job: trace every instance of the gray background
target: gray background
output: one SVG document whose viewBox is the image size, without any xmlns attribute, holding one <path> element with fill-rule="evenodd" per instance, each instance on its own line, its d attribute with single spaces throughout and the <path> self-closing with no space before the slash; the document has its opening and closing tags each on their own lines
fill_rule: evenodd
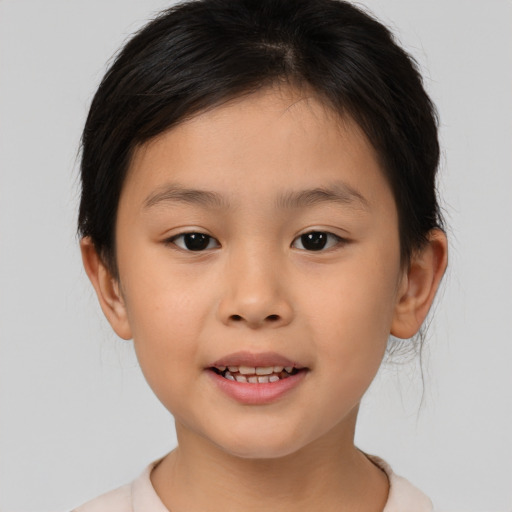
<svg viewBox="0 0 512 512">
<path fill-rule="evenodd" d="M 75 229 L 78 190 L 76 158 L 80 133 L 92 95 L 111 56 L 123 41 L 157 10 L 170 4 L 161 0 L 45 0 L 0 0 L 0 507 L 4 512 L 63 511 L 137 476 L 148 463 L 170 450 L 175 442 L 172 419 L 145 385 L 129 343 L 115 338 L 102 315 L 81 267 Z M 442 511 L 512 511 L 512 344 L 510 336 L 512 309 L 512 170 L 512 29 L 512 3 L 507 0 L 472 1 L 454 0 L 366 0 L 365 4 L 396 32 L 403 45 L 417 58 L 425 74 L 427 87 L 440 110 L 443 153 L 441 188 L 451 244 L 450 265 L 431 325 L 425 359 L 425 392 L 420 413 L 421 377 L 417 363 L 385 366 L 365 399 L 356 438 L 361 448 L 386 458 L 395 469 L 426 491 Z"/>
</svg>

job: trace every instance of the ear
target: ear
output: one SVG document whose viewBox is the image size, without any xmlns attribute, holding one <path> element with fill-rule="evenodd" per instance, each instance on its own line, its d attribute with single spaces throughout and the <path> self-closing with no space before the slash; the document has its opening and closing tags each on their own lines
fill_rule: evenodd
<svg viewBox="0 0 512 512">
<path fill-rule="evenodd" d="M 98 254 L 90 237 L 84 237 L 80 243 L 83 264 L 86 272 L 96 292 L 101 307 L 107 319 L 117 335 L 126 340 L 132 338 L 131 330 L 129 325 L 125 303 L 121 293 L 118 280 L 114 278 Z"/>
<path fill-rule="evenodd" d="M 427 244 L 412 255 L 411 262 L 400 283 L 398 296 L 391 328 L 391 333 L 394 337 L 405 339 L 410 338 L 418 332 L 427 315 L 439 286 L 441 280 L 446 269 L 448 256 L 448 247 L 446 235 L 441 229 L 434 229 L 429 232 Z"/>
</svg>

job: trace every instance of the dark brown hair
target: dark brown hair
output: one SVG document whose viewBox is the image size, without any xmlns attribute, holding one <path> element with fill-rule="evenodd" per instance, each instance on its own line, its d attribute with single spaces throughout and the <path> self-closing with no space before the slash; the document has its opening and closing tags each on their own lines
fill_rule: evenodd
<svg viewBox="0 0 512 512">
<path fill-rule="evenodd" d="M 379 156 L 384 171 L 393 191 L 398 211 L 402 262 L 407 263 L 413 250 L 421 247 L 430 229 L 443 226 L 437 199 L 435 181 L 439 158 L 436 112 L 423 86 L 416 63 L 395 41 L 389 30 L 367 13 L 347 2 L 335 0 L 196 0 L 182 3 L 169 9 L 148 24 L 125 45 L 106 74 L 93 100 L 83 133 L 81 169 L 82 191 L 79 215 L 79 235 L 90 236 L 98 252 L 116 277 L 117 273 L 115 250 L 115 222 L 119 199 L 134 148 L 193 115 L 232 99 L 280 82 L 310 89 L 327 105 L 341 116 L 350 115 L 362 128 Z"/>
</svg>

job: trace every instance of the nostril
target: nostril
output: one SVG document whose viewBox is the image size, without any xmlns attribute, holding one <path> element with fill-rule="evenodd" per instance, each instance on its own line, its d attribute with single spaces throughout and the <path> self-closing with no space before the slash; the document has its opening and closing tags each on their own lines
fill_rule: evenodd
<svg viewBox="0 0 512 512">
<path fill-rule="evenodd" d="M 273 315 L 269 315 L 264 319 L 272 323 L 279 321 L 281 317 L 280 316 L 276 314 L 271 314 Z M 230 315 L 230 319 L 235 322 L 239 322 L 244 320 L 243 316 L 236 314 Z"/>
</svg>

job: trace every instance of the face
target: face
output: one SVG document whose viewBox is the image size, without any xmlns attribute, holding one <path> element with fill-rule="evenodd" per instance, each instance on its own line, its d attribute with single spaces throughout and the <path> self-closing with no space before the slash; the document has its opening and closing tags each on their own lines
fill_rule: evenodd
<svg viewBox="0 0 512 512">
<path fill-rule="evenodd" d="M 269 89 L 206 112 L 158 137 L 136 150 L 121 196 L 116 227 L 119 289 L 126 315 L 126 330 L 134 339 L 137 356 L 148 383 L 166 408 L 174 415 L 179 436 L 198 439 L 225 452 L 242 457 L 268 458 L 287 455 L 325 439 L 353 434 L 357 406 L 378 369 L 384 353 L 402 281 L 397 214 L 393 195 L 367 139 L 351 119 L 339 119 L 312 96 L 307 97 L 292 90 Z"/>
</svg>

